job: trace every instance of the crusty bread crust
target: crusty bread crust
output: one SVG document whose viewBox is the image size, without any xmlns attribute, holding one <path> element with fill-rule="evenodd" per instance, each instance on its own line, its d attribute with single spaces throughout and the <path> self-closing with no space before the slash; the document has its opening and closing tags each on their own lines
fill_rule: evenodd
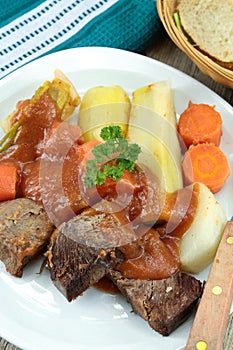
<svg viewBox="0 0 233 350">
<path fill-rule="evenodd" d="M 178 9 L 182 26 L 187 33 L 197 45 L 200 50 L 222 66 L 229 69 L 233 70 L 233 0 L 179 0 Z"/>
</svg>

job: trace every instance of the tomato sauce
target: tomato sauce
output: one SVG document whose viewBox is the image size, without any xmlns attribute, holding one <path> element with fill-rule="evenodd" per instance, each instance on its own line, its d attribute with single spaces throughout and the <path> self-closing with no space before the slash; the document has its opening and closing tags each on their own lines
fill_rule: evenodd
<svg viewBox="0 0 233 350">
<path fill-rule="evenodd" d="M 131 245 L 127 247 L 122 247 L 121 249 L 127 258 L 123 262 L 117 266 L 117 270 L 121 272 L 125 277 L 145 280 L 146 279 L 159 279 L 166 278 L 174 273 L 178 270 L 179 266 L 179 257 L 170 250 L 160 238 L 158 233 L 155 229 L 151 228 L 144 236 Z"/>
<path fill-rule="evenodd" d="M 180 265 L 179 256 L 179 244 L 180 240 L 193 221 L 198 201 L 198 187 L 194 185 L 193 189 L 189 188 L 182 189 L 172 194 L 169 194 L 169 200 L 167 199 L 166 208 L 168 220 L 165 224 L 160 226 L 156 229 L 152 227 L 147 229 L 145 234 L 145 226 L 139 228 L 139 235 L 141 230 L 144 234 L 137 241 L 127 246 L 122 247 L 121 249 L 126 258 L 122 263 L 117 266 L 117 270 L 121 272 L 125 277 L 145 280 L 146 279 L 161 279 L 170 277 L 175 272 L 179 269 Z"/>
<path fill-rule="evenodd" d="M 82 198 L 79 188 L 79 176 L 78 172 L 79 162 L 79 154 L 78 143 L 80 135 L 80 128 L 77 126 L 73 126 L 61 121 L 61 112 L 52 98 L 47 91 L 32 102 L 28 101 L 19 105 L 18 113 L 13 114 L 14 123 L 19 120 L 20 124 L 18 132 L 13 144 L 5 151 L 0 156 L 0 162 L 6 159 L 14 160 L 17 164 L 20 170 L 17 197 L 26 197 L 41 203 L 42 201 L 52 221 L 57 225 L 69 219 L 82 209 L 87 207 L 87 203 Z"/>
<path fill-rule="evenodd" d="M 32 104 L 33 105 L 28 104 L 27 108 L 20 109 L 20 122 L 19 131 L 13 145 L 7 149 L 4 153 L 0 155 L 0 159 L 5 158 L 12 158 L 22 164 L 32 161 L 39 157 L 43 151 L 44 147 L 49 135 L 50 131 L 53 127 L 55 122 L 61 121 L 61 113 L 56 106 L 55 101 L 45 92 L 39 99 Z M 19 119 L 15 115 L 15 120 Z"/>
</svg>

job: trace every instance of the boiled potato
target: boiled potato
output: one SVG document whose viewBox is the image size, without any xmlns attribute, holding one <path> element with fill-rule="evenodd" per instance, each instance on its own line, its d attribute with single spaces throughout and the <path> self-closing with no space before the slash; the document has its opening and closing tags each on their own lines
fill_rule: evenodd
<svg viewBox="0 0 233 350">
<path fill-rule="evenodd" d="M 198 195 L 198 202 L 194 218 L 190 226 L 183 236 L 180 242 L 180 253 L 181 269 L 187 272 L 194 273 L 198 273 L 208 266 L 213 260 L 217 250 L 227 219 L 223 210 L 211 191 L 202 183 L 196 183 L 189 186 L 191 187 L 195 185 L 199 187 L 197 191 Z"/>
<path fill-rule="evenodd" d="M 123 88 L 117 86 L 97 86 L 89 89 L 84 95 L 81 101 L 79 114 L 78 119 L 78 125 L 82 128 L 83 136 L 85 141 L 96 140 L 101 141 L 100 132 L 102 128 L 111 125 L 117 125 L 121 126 L 122 130 L 122 134 L 125 136 L 127 129 L 130 110 L 130 101 L 129 97 Z"/>
</svg>

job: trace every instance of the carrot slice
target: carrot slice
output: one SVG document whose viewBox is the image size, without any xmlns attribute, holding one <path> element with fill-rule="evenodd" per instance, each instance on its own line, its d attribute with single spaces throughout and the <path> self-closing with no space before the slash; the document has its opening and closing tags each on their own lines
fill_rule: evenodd
<svg viewBox="0 0 233 350">
<path fill-rule="evenodd" d="M 17 164 L 4 162 L 0 164 L 0 201 L 10 200 L 15 198 L 16 196 L 16 191 L 18 180 L 18 170 L 16 165 Z"/>
<path fill-rule="evenodd" d="M 190 184 L 194 182 L 199 182 L 203 183 L 214 193 L 218 192 L 223 186 L 226 180 L 230 174 L 230 170 L 228 162 L 226 157 L 224 153 L 218 147 L 213 144 L 199 144 L 189 148 L 189 150 L 185 153 L 182 164 L 183 175 L 185 184 Z"/>
<path fill-rule="evenodd" d="M 81 161 L 85 160 L 87 162 L 89 160 L 94 158 L 94 157 L 91 152 L 92 152 L 92 150 L 96 145 L 100 144 L 100 141 L 95 140 L 91 140 L 91 141 L 86 142 L 78 146 L 80 147 L 78 149 L 79 151 L 80 162 Z"/>
<path fill-rule="evenodd" d="M 191 102 L 189 102 L 188 108 L 181 114 L 178 123 L 178 131 L 182 140 L 188 149 L 190 145 L 195 145 L 199 143 L 212 143 L 219 147 L 222 131 L 222 119 L 220 114 L 213 107 L 206 104 L 194 104 Z"/>
</svg>

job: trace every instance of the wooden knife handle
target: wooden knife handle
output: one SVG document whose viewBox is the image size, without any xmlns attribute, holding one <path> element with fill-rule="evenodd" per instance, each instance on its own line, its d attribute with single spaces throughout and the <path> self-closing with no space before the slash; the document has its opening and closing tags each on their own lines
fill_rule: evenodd
<svg viewBox="0 0 233 350">
<path fill-rule="evenodd" d="M 221 350 L 230 314 L 233 296 L 233 222 L 228 222 L 224 230 L 223 235 L 216 254 L 208 279 L 204 288 L 204 292 L 197 310 L 185 350 Z"/>
</svg>

